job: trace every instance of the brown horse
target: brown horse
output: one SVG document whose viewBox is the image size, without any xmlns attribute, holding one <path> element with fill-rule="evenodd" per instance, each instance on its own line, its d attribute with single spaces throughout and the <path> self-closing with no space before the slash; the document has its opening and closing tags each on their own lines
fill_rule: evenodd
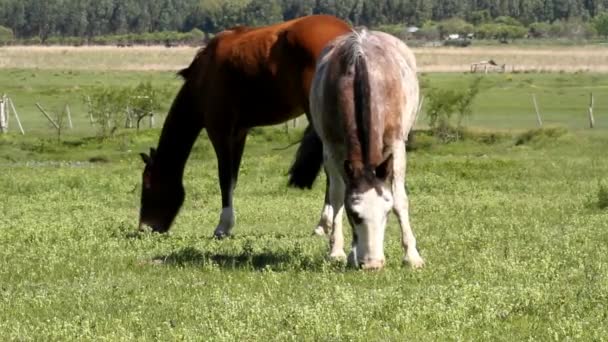
<svg viewBox="0 0 608 342">
<path fill-rule="evenodd" d="M 345 258 L 342 228 L 342 215 L 344 207 L 353 231 L 353 240 L 349 263 L 367 268 L 381 268 L 384 264 L 383 244 L 388 214 L 392 209 L 398 217 L 402 232 L 402 243 L 407 261 L 414 267 L 421 267 L 424 263 L 416 248 L 416 241 L 409 223 L 408 200 L 405 189 L 406 139 L 413 125 L 418 104 L 419 89 L 414 56 L 404 43 L 389 34 L 362 29 L 341 36 L 329 44 L 319 59 L 310 95 L 311 117 L 315 129 L 322 141 L 325 168 L 329 178 L 329 204 L 324 212 L 331 228 L 330 243 L 330 258 Z"/>
<path fill-rule="evenodd" d="M 185 193 L 182 182 L 185 165 L 193 145 L 201 130 L 205 128 L 216 153 L 223 209 L 214 236 L 221 237 L 229 235 L 235 224 L 235 216 L 233 206 L 233 192 L 236 186 L 241 159 L 249 129 L 256 126 L 272 125 L 287 121 L 309 111 L 309 91 L 317 59 L 325 45 L 334 38 L 351 30 L 348 24 L 332 16 L 316 15 L 299 18 L 270 26 L 256 28 L 238 27 L 219 33 L 196 56 L 189 67 L 179 72 L 185 81 L 173 103 L 163 127 L 157 149 L 151 149 L 150 155 L 140 154 L 145 163 L 141 196 L 140 227 L 147 226 L 158 232 L 167 232 L 184 201 Z M 306 139 L 317 149 L 321 149 L 320 141 L 313 136 Z"/>
</svg>

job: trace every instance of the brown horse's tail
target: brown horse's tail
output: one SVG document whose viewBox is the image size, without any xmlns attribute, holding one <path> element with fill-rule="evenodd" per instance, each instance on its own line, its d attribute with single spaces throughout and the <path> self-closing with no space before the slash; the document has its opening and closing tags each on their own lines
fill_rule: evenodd
<svg viewBox="0 0 608 342">
<path fill-rule="evenodd" d="M 310 189 L 314 183 L 321 169 L 323 162 L 323 146 L 319 136 L 317 134 L 311 124 L 309 122 L 299 147 L 296 153 L 295 159 L 289 171 L 289 176 L 290 174 L 288 186 L 303 189 L 307 188 Z"/>
</svg>

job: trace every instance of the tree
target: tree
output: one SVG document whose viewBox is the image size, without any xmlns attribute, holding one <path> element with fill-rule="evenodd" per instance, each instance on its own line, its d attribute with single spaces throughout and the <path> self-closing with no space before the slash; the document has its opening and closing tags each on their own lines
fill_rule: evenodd
<svg viewBox="0 0 608 342">
<path fill-rule="evenodd" d="M 260 26 L 279 22 L 283 20 L 283 14 L 279 0 L 252 0 L 245 8 L 243 12 L 243 18 L 242 22 L 245 22 L 252 26 Z"/>
<path fill-rule="evenodd" d="M 474 27 L 462 19 L 458 18 L 450 18 L 439 23 L 438 26 L 440 37 L 443 38 L 449 34 L 453 34 L 466 35 L 474 31 Z"/>
<path fill-rule="evenodd" d="M 608 12 L 602 12 L 602 13 L 596 16 L 593 21 L 593 24 L 598 34 L 602 36 L 606 39 L 608 39 Z"/>
<path fill-rule="evenodd" d="M 14 35 L 11 29 L 3 26 L 0 26 L 0 44 L 4 45 L 5 44 L 9 43 L 14 39 Z"/>
</svg>

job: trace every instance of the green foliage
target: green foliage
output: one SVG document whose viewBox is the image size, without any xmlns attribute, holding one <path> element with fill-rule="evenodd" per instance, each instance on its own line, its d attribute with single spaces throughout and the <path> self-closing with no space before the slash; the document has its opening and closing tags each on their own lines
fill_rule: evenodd
<svg viewBox="0 0 608 342">
<path fill-rule="evenodd" d="M 458 18 L 451 18 L 446 20 L 442 21 L 437 24 L 440 35 L 443 38 L 450 34 L 458 34 L 462 36 L 466 36 L 468 34 L 473 32 L 474 30 L 473 26 L 462 19 Z"/>
<path fill-rule="evenodd" d="M 490 23 L 481 25 L 476 29 L 476 37 L 483 39 L 496 39 L 500 41 L 505 43 L 511 40 L 517 39 L 525 37 L 528 31 L 525 27 L 521 26 L 509 25 L 501 23 Z"/>
<path fill-rule="evenodd" d="M 0 44 L 7 44 L 13 41 L 14 39 L 13 31 L 11 29 L 4 26 L 0 26 Z"/>
<path fill-rule="evenodd" d="M 607 209 L 608 207 L 608 186 L 607 186 L 603 183 L 599 185 L 599 187 L 597 195 L 597 204 L 600 209 Z"/>
<path fill-rule="evenodd" d="M 105 87 L 97 89 L 93 92 L 84 98 L 88 106 L 88 114 L 92 123 L 97 127 L 98 135 L 104 138 L 112 136 L 126 119 L 127 106 L 129 102 L 129 92 L 127 88 L 115 87 Z"/>
<path fill-rule="evenodd" d="M 142 82 L 133 87 L 111 87 L 99 88 L 86 96 L 85 100 L 88 107 L 88 114 L 93 124 L 97 127 L 99 136 L 106 138 L 113 135 L 124 124 L 124 128 L 132 128 L 134 123 L 138 131 L 142 120 L 156 115 L 158 110 L 162 108 L 164 102 L 169 96 L 168 92 L 164 89 L 155 88 L 150 81 Z"/>
<path fill-rule="evenodd" d="M 528 130 L 520 134 L 516 139 L 515 145 L 530 145 L 543 146 L 543 145 L 555 143 L 556 140 L 568 134 L 568 130 L 563 127 L 550 127 L 546 128 L 539 128 Z"/>
<path fill-rule="evenodd" d="M 160 91 L 152 86 L 151 82 L 142 82 L 129 92 L 128 103 L 128 117 L 127 119 L 129 122 L 136 121 L 136 127 L 139 131 L 141 121 L 145 118 L 154 116 L 156 111 L 162 108 L 162 100 L 166 98 L 165 96 L 161 95 Z"/>
<path fill-rule="evenodd" d="M 595 17 L 593 24 L 597 32 L 605 38 L 608 39 L 608 12 L 604 12 Z"/>
<path fill-rule="evenodd" d="M 375 27 L 387 25 L 421 26 L 428 20 L 439 22 L 456 18 L 464 18 L 477 26 L 494 22 L 509 26 L 522 26 L 514 22 L 527 24 L 538 22 L 570 21 L 577 18 L 586 23 L 606 9 L 606 3 L 602 4 L 598 1 L 580 0 L 519 0 L 515 2 L 500 2 L 496 0 L 445 0 L 439 1 L 423 0 L 163 0 L 153 1 L 131 0 L 47 0 L 42 2 L 29 0 L 2 0 L 0 8 L 0 25 L 10 28 L 20 40 L 36 37 L 43 43 L 53 37 L 75 37 L 87 41 L 95 37 L 170 31 L 177 32 L 190 32 L 194 27 L 204 32 L 214 33 L 238 25 L 263 25 L 311 14 L 330 14 L 344 19 L 356 25 Z"/>
<path fill-rule="evenodd" d="M 417 39 L 421 39 L 431 41 L 440 39 L 440 32 L 438 26 L 435 22 L 429 21 L 427 21 L 414 35 Z"/>
<path fill-rule="evenodd" d="M 472 115 L 472 105 L 474 100 L 480 91 L 482 78 L 479 77 L 472 80 L 470 84 L 462 89 L 431 88 L 426 96 L 427 100 L 427 113 L 429 120 L 429 124 L 432 130 L 442 141 L 447 142 L 458 140 L 460 139 L 460 131 L 463 118 Z"/>
<path fill-rule="evenodd" d="M 544 22 L 537 22 L 530 24 L 529 29 L 530 36 L 536 38 L 548 38 L 550 34 L 551 28 L 551 24 Z"/>
</svg>

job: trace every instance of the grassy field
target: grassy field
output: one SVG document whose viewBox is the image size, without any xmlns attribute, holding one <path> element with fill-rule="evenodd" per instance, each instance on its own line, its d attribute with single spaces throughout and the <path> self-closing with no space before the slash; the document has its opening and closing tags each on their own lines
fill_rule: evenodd
<svg viewBox="0 0 608 342">
<path fill-rule="evenodd" d="M 122 131 L 106 140 L 98 139 L 88 121 L 82 97 L 98 86 L 124 87 L 148 80 L 171 95 L 181 83 L 172 71 L 143 71 L 97 66 L 95 54 L 84 64 L 46 68 L 40 61 L 58 62 L 43 51 L 37 56 L 22 56 L 25 64 L 0 69 L 0 89 L 13 98 L 28 134 L 22 138 L 11 121 L 11 133 L 0 138 L 0 340 L 114 340 L 294 341 L 606 340 L 608 319 L 608 80 L 602 73 L 520 73 L 487 76 L 466 126 L 471 128 L 463 141 L 443 145 L 423 131 L 417 133 L 415 149 L 409 154 L 408 177 L 412 223 L 426 267 L 418 272 L 402 265 L 397 222 L 392 216 L 386 239 L 387 268 L 378 272 L 357 271 L 326 260 L 327 241 L 310 235 L 321 209 L 324 179 L 320 179 L 310 192 L 286 188 L 286 173 L 296 148 L 280 149 L 298 139 L 301 128 L 286 134 L 279 126 L 254 130 L 248 142 L 235 199 L 237 222 L 234 237 L 220 242 L 211 238 L 221 210 L 215 156 L 205 133 L 201 134 L 185 172 L 186 201 L 170 235 L 136 233 L 142 162 L 137 154 L 156 144 L 160 130 Z M 34 108 L 37 101 L 50 111 L 70 103 L 76 127 L 57 143 L 41 114 Z M 461 73 L 422 73 L 423 87 L 464 88 L 474 76 Z M 597 129 L 587 130 L 586 107 L 590 91 L 595 94 Z M 538 131 L 530 95 L 537 95 L 547 128 Z M 25 63 L 28 57 L 39 60 L 34 68 Z M 417 125 L 423 130 L 427 119 L 424 113 Z"/>
<path fill-rule="evenodd" d="M 142 164 L 137 154 L 156 142 L 158 131 L 120 135 L 104 142 L 94 139 L 74 139 L 62 144 L 36 138 L 4 137 L 0 139 L 0 211 L 0 340 L 308 340 L 312 341 L 491 340 L 603 340 L 608 334 L 608 209 L 600 209 L 608 204 L 608 168 L 606 131 L 572 134 L 560 128 L 517 136 L 482 137 L 448 145 L 437 144 L 431 137 L 419 136 L 420 148 L 410 154 L 408 181 L 413 226 L 428 267 L 415 272 L 402 265 L 398 229 L 392 217 L 386 240 L 387 268 L 379 272 L 356 271 L 325 261 L 326 240 L 310 236 L 322 202 L 322 181 L 309 193 L 285 188 L 285 173 L 294 150 L 273 151 L 290 142 L 279 129 L 256 130 L 247 148 L 236 195 L 237 225 L 235 237 L 221 242 L 211 239 L 220 208 L 214 156 L 204 133 L 199 141 L 186 170 L 187 201 L 170 235 L 135 234 Z M 103 156 L 107 163 L 88 163 L 87 158 Z"/>
</svg>

